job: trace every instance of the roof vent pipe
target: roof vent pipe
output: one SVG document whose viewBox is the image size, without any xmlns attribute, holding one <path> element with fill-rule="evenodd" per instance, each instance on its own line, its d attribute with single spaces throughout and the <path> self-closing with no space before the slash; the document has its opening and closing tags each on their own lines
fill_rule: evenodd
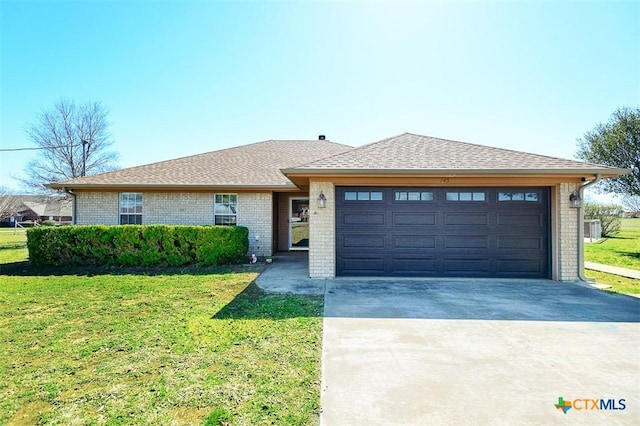
<svg viewBox="0 0 640 426">
<path fill-rule="evenodd" d="M 326 139 L 326 136 L 321 134 L 321 135 L 318 136 L 318 139 L 322 141 Z"/>
</svg>

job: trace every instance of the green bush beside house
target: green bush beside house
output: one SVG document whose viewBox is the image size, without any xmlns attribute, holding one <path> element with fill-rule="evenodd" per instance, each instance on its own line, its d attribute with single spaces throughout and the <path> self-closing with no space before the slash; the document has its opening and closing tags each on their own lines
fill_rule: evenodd
<svg viewBox="0 0 640 426">
<path fill-rule="evenodd" d="M 27 231 L 27 243 L 30 261 L 37 266 L 103 265 L 110 266 L 178 266 L 194 264 L 204 266 L 213 266 L 244 263 L 249 248 L 247 227 L 237 226 L 184 226 L 150 225 L 108 226 L 99 225 L 93 226 L 43 227 L 32 228 Z"/>
</svg>

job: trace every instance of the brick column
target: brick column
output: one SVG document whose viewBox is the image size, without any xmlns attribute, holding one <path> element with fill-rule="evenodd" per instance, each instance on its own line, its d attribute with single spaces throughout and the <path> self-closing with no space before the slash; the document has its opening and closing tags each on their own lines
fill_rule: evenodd
<svg viewBox="0 0 640 426">
<path fill-rule="evenodd" d="M 558 279 L 561 281 L 574 281 L 579 279 L 578 274 L 578 215 L 579 209 L 572 208 L 569 199 L 571 193 L 578 188 L 578 184 L 568 183 L 562 183 L 559 187 L 559 201 L 558 199 L 559 210 L 558 221 L 559 219 L 558 258 Z"/>
<path fill-rule="evenodd" d="M 333 182 L 310 182 L 309 199 L 310 207 L 309 230 L 310 239 L 309 258 L 309 276 L 312 278 L 335 278 L 335 194 Z M 321 192 L 326 196 L 326 208 L 318 208 L 318 204 L 317 200 Z"/>
</svg>

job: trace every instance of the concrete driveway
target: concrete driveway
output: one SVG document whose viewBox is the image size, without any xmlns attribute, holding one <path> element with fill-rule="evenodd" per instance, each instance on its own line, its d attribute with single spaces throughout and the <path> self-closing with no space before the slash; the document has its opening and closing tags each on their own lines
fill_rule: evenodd
<svg viewBox="0 0 640 426">
<path fill-rule="evenodd" d="M 612 295 L 580 285 L 540 280 L 466 280 L 462 279 L 388 280 L 335 279 L 326 281 L 322 368 L 321 425 L 576 424 L 640 424 L 640 300 L 626 296 Z M 560 397 L 574 404 L 566 413 L 554 407 Z M 605 399 L 604 406 L 594 400 Z M 596 410 L 594 406 L 608 408 Z"/>
</svg>

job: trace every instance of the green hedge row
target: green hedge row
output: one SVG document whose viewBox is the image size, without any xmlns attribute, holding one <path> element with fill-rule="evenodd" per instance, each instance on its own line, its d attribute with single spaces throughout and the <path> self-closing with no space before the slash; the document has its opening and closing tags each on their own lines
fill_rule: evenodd
<svg viewBox="0 0 640 426">
<path fill-rule="evenodd" d="M 247 228 L 238 226 L 183 226 L 151 225 L 99 226 L 38 227 L 27 230 L 27 243 L 30 261 L 38 266 L 85 265 L 135 266 L 178 266 L 192 264 L 205 266 L 244 263 L 249 248 Z"/>
</svg>

